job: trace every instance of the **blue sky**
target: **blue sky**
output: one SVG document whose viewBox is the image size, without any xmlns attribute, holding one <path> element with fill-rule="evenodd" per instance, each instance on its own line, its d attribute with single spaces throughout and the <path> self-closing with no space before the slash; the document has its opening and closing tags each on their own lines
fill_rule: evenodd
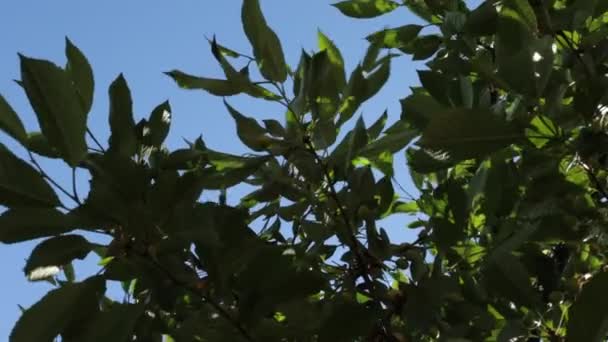
<svg viewBox="0 0 608 342">
<path fill-rule="evenodd" d="M 89 117 L 89 125 L 101 141 L 107 141 L 108 86 L 122 71 L 129 83 L 133 97 L 136 119 L 147 116 L 154 107 L 167 99 L 171 102 L 173 113 L 171 133 L 167 143 L 170 149 L 184 147 L 183 137 L 192 140 L 202 133 L 206 144 L 212 148 L 240 154 L 246 150 L 236 137 L 234 124 L 224 108 L 221 99 L 203 92 L 181 90 L 162 72 L 174 69 L 197 75 L 221 76 L 221 71 L 212 56 L 205 38 L 215 35 L 220 43 L 241 52 L 250 54 L 250 48 L 240 24 L 240 0 L 208 1 L 192 0 L 172 1 L 115 0 L 95 1 L 66 0 L 58 1 L 6 0 L 0 2 L 0 92 L 20 114 L 28 131 L 38 130 L 35 117 L 22 90 L 12 80 L 20 78 L 17 52 L 33 57 L 48 59 L 64 66 L 64 39 L 67 35 L 88 57 L 94 69 L 96 85 L 94 106 Z M 419 22 L 403 8 L 377 19 L 357 20 L 345 17 L 324 0 L 260 0 L 268 23 L 280 37 L 287 61 L 292 67 L 297 65 L 301 49 L 309 51 L 316 48 L 316 30 L 320 29 L 333 40 L 342 51 L 349 72 L 365 54 L 366 44 L 363 38 L 369 33 L 387 27 Z M 15 245 L 0 245 L 0 257 L 2 268 L 2 284 L 0 288 L 0 336 L 7 336 L 19 314 L 18 304 L 28 308 L 50 289 L 49 283 L 28 283 L 21 270 L 35 242 Z M 388 108 L 391 123 L 400 116 L 399 100 L 409 93 L 409 87 L 417 83 L 415 69 L 420 67 L 405 57 L 394 61 L 390 80 L 379 95 L 364 105 L 360 111 L 368 124 Z M 280 108 L 246 97 L 229 98 L 230 103 L 247 115 L 262 119 L 282 116 Z M 69 184 L 69 170 L 54 162 L 41 160 L 42 166 L 62 184 Z M 402 221 L 394 220 L 384 224 L 389 234 L 397 241 L 412 238 Z M 404 158 L 400 157 L 394 162 L 398 180 L 409 188 L 409 178 L 405 171 Z M 91 259 L 74 265 L 79 279 L 94 271 Z M 0 141 L 22 156 L 23 151 L 18 144 L 1 134 Z M 86 176 L 82 174 L 78 183 L 81 193 L 86 193 Z M 238 193 L 229 191 L 229 200 L 238 201 Z"/>
</svg>

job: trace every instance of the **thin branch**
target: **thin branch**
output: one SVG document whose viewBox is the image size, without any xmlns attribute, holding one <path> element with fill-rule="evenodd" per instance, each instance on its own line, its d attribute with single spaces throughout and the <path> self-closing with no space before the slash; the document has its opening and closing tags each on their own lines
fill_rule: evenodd
<svg viewBox="0 0 608 342">
<path fill-rule="evenodd" d="M 173 274 L 157 261 L 152 258 L 146 258 L 152 261 L 152 263 L 164 273 L 165 273 L 170 280 L 177 285 L 184 287 L 188 289 L 194 293 L 200 296 L 202 300 L 210 304 L 218 313 L 221 316 L 236 328 L 239 332 L 247 341 L 254 342 L 254 338 L 253 338 L 236 318 L 235 318 L 225 309 L 218 303 L 205 294 L 200 291 L 202 290 L 192 285 L 183 282 L 176 278 Z"/>
<path fill-rule="evenodd" d="M 416 200 L 414 196 L 405 189 L 396 178 L 395 176 L 391 176 L 392 180 L 408 198 L 410 200 L 414 201 Z"/>
<path fill-rule="evenodd" d="M 90 129 L 87 126 L 87 132 L 90 137 L 97 146 L 98 147 L 100 151 L 105 153 L 105 150 L 98 140 L 96 138 Z"/>
<path fill-rule="evenodd" d="M 74 166 L 72 169 L 72 191 L 74 198 L 79 205 L 82 205 L 82 203 L 79 198 L 77 190 L 76 181 L 76 169 Z"/>
<path fill-rule="evenodd" d="M 31 151 L 28 150 L 28 155 L 29 153 L 30 160 L 34 166 L 35 166 L 42 177 L 48 181 L 59 190 L 75 202 L 79 204 L 80 204 L 78 199 L 74 197 L 74 195 L 70 193 L 59 184 L 50 177 L 42 168 L 35 158 Z"/>
<path fill-rule="evenodd" d="M 608 199 L 608 193 L 604 188 L 600 181 L 595 174 L 591 168 L 587 165 L 584 162 L 580 161 L 580 164 L 586 172 L 588 176 L 593 182 L 595 185 L 596 190 L 605 198 Z"/>
</svg>

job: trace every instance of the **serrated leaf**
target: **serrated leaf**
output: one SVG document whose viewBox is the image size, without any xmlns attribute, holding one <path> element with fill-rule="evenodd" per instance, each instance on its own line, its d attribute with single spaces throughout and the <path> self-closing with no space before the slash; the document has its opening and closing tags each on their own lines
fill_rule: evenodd
<svg viewBox="0 0 608 342">
<path fill-rule="evenodd" d="M 94 81 L 92 68 L 83 53 L 66 37 L 66 45 L 65 52 L 67 59 L 66 71 L 70 77 L 78 94 L 81 104 L 85 113 L 89 113 L 92 106 L 94 93 Z"/>
<path fill-rule="evenodd" d="M 10 335 L 9 341 L 12 342 L 51 341 L 68 328 L 70 324 L 81 319 L 82 315 L 95 310 L 100 296 L 105 292 L 105 281 L 100 277 L 92 277 L 81 283 L 68 283 L 59 288 L 52 290 L 45 295 L 42 299 L 26 310 L 17 322 Z"/>
<path fill-rule="evenodd" d="M 608 289 L 608 272 L 600 272 L 594 276 L 589 282 L 585 284 L 569 310 L 569 316 L 566 339 L 568 341 L 580 341 L 599 342 L 605 340 L 608 330 L 608 305 L 607 298 L 604 294 L 607 287 Z"/>
<path fill-rule="evenodd" d="M 491 111 L 482 109 L 454 109 L 437 113 L 432 117 L 424 131 L 418 144 L 423 147 L 448 153 L 451 159 L 461 160 L 482 157 L 518 141 L 523 137 L 523 132 Z"/>
<path fill-rule="evenodd" d="M 19 142 L 23 145 L 27 145 L 27 134 L 23 125 L 19 117 L 10 105 L 1 94 L 0 97 L 0 129 Z"/>
<path fill-rule="evenodd" d="M 287 69 L 280 41 L 277 36 L 267 24 L 260 7 L 258 0 L 243 0 L 241 15 L 244 30 L 249 41 L 253 48 L 254 55 L 260 69 L 260 73 L 268 80 L 276 82 L 285 82 L 287 75 Z"/>
<path fill-rule="evenodd" d="M 29 277 L 32 272 L 39 268 L 54 266 L 62 266 L 67 264 L 76 259 L 84 259 L 94 246 L 88 242 L 85 238 L 79 235 L 63 235 L 48 239 L 42 242 L 35 247 L 30 256 L 24 269 L 25 274 Z"/>
<path fill-rule="evenodd" d="M 124 156 L 130 157 L 136 153 L 137 145 L 137 140 L 132 105 L 131 93 L 124 77 L 121 73 L 116 80 L 111 85 L 109 89 L 110 107 L 109 122 L 111 133 L 109 140 L 109 150 Z"/>
<path fill-rule="evenodd" d="M 344 15 L 355 18 L 373 18 L 392 11 L 399 7 L 399 4 L 390 0 L 349 0 L 347 1 L 343 1 L 332 5 L 342 12 Z"/>
<path fill-rule="evenodd" d="M 0 144 L 0 204 L 10 207 L 24 206 L 45 207 L 54 207 L 60 205 L 58 197 L 50 186 L 36 170 L 27 163 L 20 159 L 7 149 L 4 145 Z"/>
<path fill-rule="evenodd" d="M 85 138 L 86 128 L 86 113 L 80 103 L 79 96 L 66 72 L 51 62 L 30 58 L 20 55 L 22 83 L 29 100 L 37 116 L 42 132 L 47 138 L 50 144 L 60 152 L 64 160 L 71 166 L 76 166 L 86 156 L 87 146 Z"/>
<path fill-rule="evenodd" d="M 0 217 L 0 242 L 7 243 L 14 243 L 38 238 L 42 237 L 62 234 L 78 228 L 78 223 L 73 216 L 67 215 L 55 209 L 43 208 L 16 208 L 5 211 Z"/>
</svg>

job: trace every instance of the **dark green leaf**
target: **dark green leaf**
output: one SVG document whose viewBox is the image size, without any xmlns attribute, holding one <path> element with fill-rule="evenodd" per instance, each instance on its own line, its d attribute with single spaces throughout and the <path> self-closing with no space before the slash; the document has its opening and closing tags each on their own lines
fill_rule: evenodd
<svg viewBox="0 0 608 342">
<path fill-rule="evenodd" d="M 28 134 L 26 143 L 27 148 L 31 151 L 42 156 L 49 158 L 59 158 L 60 156 L 56 149 L 49 145 L 48 141 L 45 136 L 38 132 L 33 132 Z"/>
<path fill-rule="evenodd" d="M 150 115 L 148 122 L 149 134 L 144 136 L 144 143 L 149 146 L 160 147 L 168 134 L 172 118 L 172 113 L 170 105 L 168 101 L 165 101 L 154 109 Z"/>
<path fill-rule="evenodd" d="M 392 11 L 399 7 L 399 4 L 390 0 L 348 0 L 333 4 L 340 12 L 347 16 L 357 18 L 372 18 Z"/>
<path fill-rule="evenodd" d="M 14 327 L 8 340 L 12 342 L 51 341 L 65 330 L 72 324 L 96 309 L 99 298 L 105 291 L 105 281 L 100 277 L 92 277 L 81 283 L 70 283 L 49 292 L 42 299 L 25 311 Z"/>
<path fill-rule="evenodd" d="M 19 142 L 24 145 L 27 145 L 27 134 L 23 125 L 19 117 L 10 105 L 1 94 L 0 97 L 0 129 Z"/>
<path fill-rule="evenodd" d="M 54 207 L 60 205 L 60 201 L 51 187 L 46 182 L 38 172 L 28 164 L 11 153 L 5 146 L 0 144 L 0 204 L 10 207 L 25 206 Z"/>
<path fill-rule="evenodd" d="M 491 111 L 480 109 L 471 110 L 465 109 L 455 109 L 441 112 L 434 115 L 425 129 L 419 144 L 427 148 L 448 153 L 452 159 L 462 160 L 472 158 L 483 157 L 493 152 L 518 141 L 523 137 L 523 132 Z"/>
<path fill-rule="evenodd" d="M 230 96 L 238 94 L 241 92 L 240 87 L 227 80 L 215 79 L 192 76 L 177 70 L 164 73 L 171 77 L 181 88 L 188 89 L 197 89 L 204 90 L 213 95 L 220 96 Z"/>
<path fill-rule="evenodd" d="M 14 209 L 9 209 L 0 216 L 0 241 L 4 243 L 14 243 L 38 238 L 48 236 L 58 235 L 79 228 L 78 223 L 73 216 L 64 214 L 55 209 L 37 208 L 16 208 Z"/>
<path fill-rule="evenodd" d="M 340 51 L 336 46 L 334 42 L 325 35 L 322 31 L 318 30 L 318 46 L 321 51 L 326 51 L 328 60 L 332 66 L 331 74 L 337 88 L 339 89 L 343 88 L 346 83 L 346 78 L 344 68 L 344 61 Z"/>
<path fill-rule="evenodd" d="M 224 100 L 224 103 L 232 117 L 234 118 L 237 126 L 237 133 L 241 141 L 250 148 L 256 151 L 262 151 L 266 149 L 270 142 L 270 138 L 266 135 L 266 131 L 263 127 L 259 125 L 257 121 L 249 117 L 244 116 L 226 102 Z"/>
<path fill-rule="evenodd" d="M 378 42 L 382 43 L 384 47 L 389 48 L 398 48 L 409 45 L 411 41 L 415 39 L 423 26 L 410 24 L 403 26 L 394 28 L 386 29 L 376 32 L 366 38 L 369 42 Z"/>
<path fill-rule="evenodd" d="M 409 123 L 418 130 L 423 130 L 434 115 L 445 110 L 445 108 L 432 97 L 418 92 L 417 92 L 400 101 L 401 102 L 402 112 L 401 119 Z"/>
<path fill-rule="evenodd" d="M 63 266 L 75 259 L 84 259 L 94 246 L 88 242 L 85 238 L 79 235 L 63 235 L 47 239 L 35 247 L 30 256 L 24 269 L 25 274 L 32 280 L 32 273 L 36 273 L 36 269 L 52 266 Z"/>
<path fill-rule="evenodd" d="M 569 310 L 569 319 L 567 327 L 567 341 L 580 341 L 599 342 L 605 340 L 608 330 L 606 323 L 608 316 L 608 306 L 606 301 L 605 290 L 608 286 L 608 272 L 603 271 L 597 274 L 586 284 L 583 287 L 580 293 Z"/>
<path fill-rule="evenodd" d="M 66 70 L 72 81 L 79 96 L 81 104 L 85 113 L 89 113 L 92 106 L 94 93 L 94 81 L 92 68 L 83 53 L 66 37 L 66 49 L 65 53 L 68 61 L 66 68 Z"/>
<path fill-rule="evenodd" d="M 87 342 L 115 341 L 120 342 L 133 340 L 136 324 L 144 311 L 144 306 L 141 304 L 125 304 L 113 303 L 111 307 L 107 310 L 100 312 L 95 316 L 90 319 L 88 325 L 83 329 L 83 333 L 78 336 L 78 341 Z"/>
<path fill-rule="evenodd" d="M 480 4 L 477 8 L 470 12 L 464 28 L 467 33 L 481 36 L 495 34 L 497 29 L 498 13 L 495 5 L 491 0 Z"/>
<path fill-rule="evenodd" d="M 122 74 L 111 84 L 109 91 L 110 105 L 109 123 L 111 131 L 111 135 L 109 139 L 109 145 L 110 151 L 114 151 L 121 155 L 129 157 L 136 153 L 137 143 L 134 118 L 133 117 L 131 93 L 125 79 Z"/>
<path fill-rule="evenodd" d="M 46 137 L 51 145 L 59 151 L 66 162 L 71 166 L 77 166 L 87 153 L 87 145 L 85 140 L 86 126 L 86 114 L 80 102 L 79 96 L 68 75 L 65 71 L 52 63 L 47 61 L 29 58 L 20 54 L 22 80 L 23 86 L 30 102 L 36 113 L 42 132 Z"/>
<path fill-rule="evenodd" d="M 253 47 L 253 51 L 261 73 L 266 79 L 277 82 L 285 82 L 287 75 L 287 69 L 280 41 L 277 36 L 267 24 L 260 8 L 259 0 L 244 0 L 241 14 L 243 27 L 249 41 Z"/>
</svg>

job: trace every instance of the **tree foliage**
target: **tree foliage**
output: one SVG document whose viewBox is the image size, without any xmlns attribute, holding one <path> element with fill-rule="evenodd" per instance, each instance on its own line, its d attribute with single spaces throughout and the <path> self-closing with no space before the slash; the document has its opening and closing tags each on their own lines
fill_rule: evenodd
<svg viewBox="0 0 608 342">
<path fill-rule="evenodd" d="M 369 19 L 405 7 L 420 17 L 426 25 L 407 24 L 368 34 L 369 48 L 363 60 L 350 72 L 344 69 L 344 57 L 329 35 L 318 31 L 319 51 L 302 53 L 298 66 L 286 66 L 279 38 L 266 21 L 257 0 L 243 0 L 242 25 L 252 48 L 251 56 L 210 41 L 211 49 L 226 78 L 212 79 L 177 70 L 166 72 L 180 87 L 225 97 L 242 94 L 283 106 L 284 120 L 256 118 L 223 100 L 235 122 L 237 138 L 253 152 L 237 156 L 208 148 L 200 138 L 173 152 L 163 146 L 171 121 L 171 105 L 164 101 L 145 119 L 135 122 L 128 83 L 121 74 L 109 88 L 111 137 L 106 147 L 97 141 L 85 123 L 93 100 L 94 83 L 91 65 L 72 42 L 66 41 L 67 67 L 21 55 L 21 82 L 39 121 L 41 132 L 27 132 L 7 100 L 0 96 L 0 129 L 27 148 L 30 160 L 26 162 L 5 147 L 0 147 L 0 203 L 8 208 L 0 217 L 0 241 L 9 244 L 43 237 L 23 269 L 30 280 L 50 280 L 57 287 L 24 312 L 10 336 L 12 342 L 50 341 L 60 335 L 62 341 L 566 341 L 602 341 L 608 334 L 606 235 L 608 190 L 608 124 L 608 2 L 589 0 L 487 0 L 470 9 L 463 0 L 346 0 L 333 5 L 346 16 Z M 386 128 L 386 112 L 369 126 L 357 115 L 359 107 L 378 92 L 389 77 L 392 58 L 405 54 L 426 64 L 419 72 L 420 83 L 402 101 L 402 118 Z M 51 179 L 37 163 L 39 157 L 62 159 L 69 168 L 90 174 L 90 191 L 84 199 Z M 420 230 L 416 241 L 395 244 L 382 226 L 385 217 L 404 213 L 417 216 L 408 228 Z M 405 172 L 404 165 L 393 166 L 393 156 L 405 152 L 418 198 L 402 198 L 395 189 L 394 172 Z M 71 262 L 93 252 L 100 256 L 99 273 L 77 283 Z M 226 205 L 226 189 L 245 184 L 253 190 L 234 206 Z M 108 298 L 105 292 L 107 281 L 120 281 L 126 294 L 123 302 Z M 113 238 L 107 246 L 90 241 L 86 231 L 101 233 Z M 218 190 L 217 202 L 200 202 L 201 193 Z M 249 67 L 257 67 L 262 79 L 250 79 Z"/>
</svg>

